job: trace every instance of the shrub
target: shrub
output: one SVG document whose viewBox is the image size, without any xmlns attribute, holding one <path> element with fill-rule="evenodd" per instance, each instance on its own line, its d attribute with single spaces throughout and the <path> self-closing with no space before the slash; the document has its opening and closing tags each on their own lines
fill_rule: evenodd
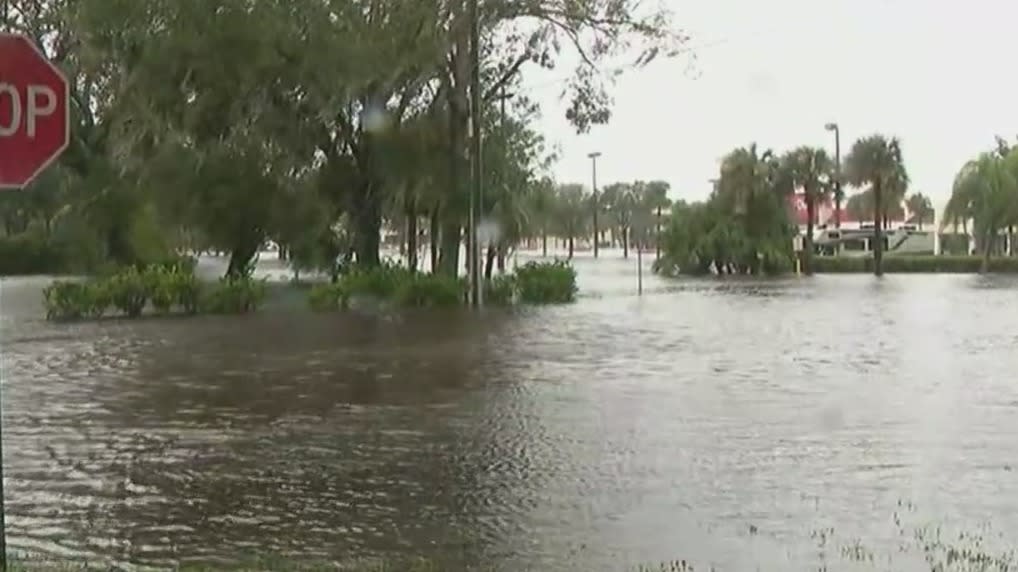
<svg viewBox="0 0 1018 572">
<path fill-rule="evenodd" d="M 150 296 L 151 291 L 150 280 L 146 274 L 134 268 L 129 268 L 103 281 L 110 292 L 109 293 L 112 305 L 128 317 L 136 317 L 140 316 Z"/>
<path fill-rule="evenodd" d="M 557 261 L 546 263 L 530 262 L 517 269 L 515 280 L 517 286 L 519 299 L 523 303 L 540 304 L 569 303 L 575 301 L 577 290 L 575 269 L 566 262 Z"/>
<path fill-rule="evenodd" d="M 513 304 L 517 296 L 517 282 L 515 274 L 504 275 L 496 276 L 486 282 L 485 287 L 484 300 L 487 304 L 504 306 Z"/>
<path fill-rule="evenodd" d="M 62 274 L 66 268 L 66 259 L 60 250 L 42 236 L 35 233 L 26 233 L 19 235 L 0 238 L 0 275 L 8 276 L 14 275 Z"/>
<path fill-rule="evenodd" d="M 56 281 L 46 287 L 43 291 L 47 320 L 75 320 L 84 317 L 87 304 L 88 286 L 85 282 Z"/>
<path fill-rule="evenodd" d="M 343 283 L 318 284 L 311 288 L 308 298 L 309 305 L 314 312 L 332 312 L 346 309 L 349 304 L 349 292 Z"/>
<path fill-rule="evenodd" d="M 253 312 L 259 308 L 264 301 L 267 292 L 266 279 L 258 280 L 247 277 L 228 277 L 222 279 L 210 289 L 203 302 L 204 311 L 215 314 L 241 314 Z"/>
<path fill-rule="evenodd" d="M 414 278 L 415 274 L 408 269 L 392 264 L 384 264 L 374 268 L 353 268 L 346 274 L 341 277 L 340 281 L 344 286 L 351 297 L 364 296 L 388 300 L 393 298 L 401 284 Z"/>
<path fill-rule="evenodd" d="M 981 256 L 951 255 L 890 255 L 883 258 L 883 269 L 885 273 L 976 273 L 980 271 L 983 261 Z M 873 273 L 873 259 L 869 256 L 860 257 L 838 256 L 825 257 L 819 256 L 813 259 L 815 273 Z M 988 271 L 998 273 L 1018 273 L 1018 258 L 1008 257 L 996 257 L 990 259 Z"/>
<path fill-rule="evenodd" d="M 463 280 L 443 275 L 423 274 L 417 274 L 409 275 L 399 282 L 397 287 L 393 294 L 393 301 L 398 305 L 404 307 L 450 307 L 462 304 L 465 296 L 465 285 Z"/>
</svg>

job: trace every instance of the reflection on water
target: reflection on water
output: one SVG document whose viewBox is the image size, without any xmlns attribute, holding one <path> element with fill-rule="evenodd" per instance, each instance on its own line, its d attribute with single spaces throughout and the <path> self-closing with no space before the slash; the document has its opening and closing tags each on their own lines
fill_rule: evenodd
<svg viewBox="0 0 1018 572">
<path fill-rule="evenodd" d="M 894 547 L 888 518 L 900 498 L 910 498 L 931 515 L 964 523 L 991 519 L 1000 530 L 1018 530 L 1018 441 L 1013 438 L 1018 421 L 1016 282 L 967 276 L 823 277 L 777 281 L 645 281 L 645 296 L 636 298 L 633 262 L 578 260 L 584 299 L 570 307 L 486 313 L 317 316 L 275 310 L 244 318 L 200 318 L 53 326 L 40 321 L 40 278 L 3 281 L 4 424 L 11 542 L 17 549 L 99 557 L 118 563 L 224 562 L 265 552 L 315 559 L 384 554 L 443 554 L 465 564 L 484 561 L 513 570 L 531 568 L 597 570 L 678 557 L 717 563 L 726 569 L 802 563 L 816 554 L 808 533 L 825 525 L 867 539 L 873 548 Z"/>
</svg>

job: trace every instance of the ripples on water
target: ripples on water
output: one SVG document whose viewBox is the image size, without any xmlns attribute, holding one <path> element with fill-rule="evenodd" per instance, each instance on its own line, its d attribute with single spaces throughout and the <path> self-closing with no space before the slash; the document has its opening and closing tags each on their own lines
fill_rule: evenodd
<svg viewBox="0 0 1018 572">
<path fill-rule="evenodd" d="M 645 275 L 645 296 L 636 297 L 632 263 L 580 261 L 582 300 L 571 307 L 487 313 L 319 316 L 277 311 L 244 318 L 204 318 L 54 326 L 40 320 L 40 278 L 3 281 L 4 423 L 11 543 L 19 549 L 129 563 L 222 562 L 268 552 L 312 559 L 385 554 L 442 554 L 459 562 L 502 563 L 506 569 L 617 569 L 625 564 L 679 558 L 718 563 L 725 569 L 752 569 L 750 563 L 797 569 L 816 553 L 809 531 L 826 526 L 893 552 L 890 516 L 900 498 L 913 499 L 927 514 L 968 524 L 990 519 L 1002 530 L 1018 530 L 1018 484 L 1010 466 L 1018 463 L 1018 387 L 1014 385 L 1018 282 L 967 276 L 834 276 L 778 281 L 663 281 Z"/>
</svg>

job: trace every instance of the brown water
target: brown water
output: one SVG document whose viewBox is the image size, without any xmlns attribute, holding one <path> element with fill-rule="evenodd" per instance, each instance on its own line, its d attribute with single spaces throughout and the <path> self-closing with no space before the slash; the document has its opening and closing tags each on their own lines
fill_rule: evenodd
<svg viewBox="0 0 1018 572">
<path fill-rule="evenodd" d="M 676 557 L 716 563 L 724 569 L 797 569 L 817 553 L 810 531 L 829 526 L 890 554 L 896 541 L 889 521 L 900 499 L 913 500 L 925 516 L 968 526 L 990 519 L 999 530 L 1018 531 L 1018 382 L 1018 281 L 968 276 L 823 277 L 777 281 L 647 281 L 644 297 L 636 297 L 632 262 L 578 260 L 584 298 L 570 307 L 487 313 L 317 316 L 280 309 L 245 318 L 197 318 L 54 326 L 41 321 L 40 279 L 9 279 L 1 284 L 5 454 L 11 543 L 17 549 L 104 559 L 118 565 L 232 561 L 270 552 L 311 560 L 367 555 L 440 554 L 464 565 L 481 562 L 508 570 L 608 570 Z"/>
</svg>

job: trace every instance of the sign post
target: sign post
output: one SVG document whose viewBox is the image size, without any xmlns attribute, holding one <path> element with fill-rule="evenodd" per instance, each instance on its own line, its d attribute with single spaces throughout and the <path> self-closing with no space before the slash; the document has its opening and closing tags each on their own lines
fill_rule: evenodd
<svg viewBox="0 0 1018 572">
<path fill-rule="evenodd" d="M 59 157 L 69 143 L 69 84 L 62 72 L 49 60 L 32 40 L 23 35 L 0 32 L 0 190 L 25 188 L 49 165 Z M 2 404 L 0 400 L 0 571 L 7 571 L 5 514 L 4 510 Z"/>
</svg>

